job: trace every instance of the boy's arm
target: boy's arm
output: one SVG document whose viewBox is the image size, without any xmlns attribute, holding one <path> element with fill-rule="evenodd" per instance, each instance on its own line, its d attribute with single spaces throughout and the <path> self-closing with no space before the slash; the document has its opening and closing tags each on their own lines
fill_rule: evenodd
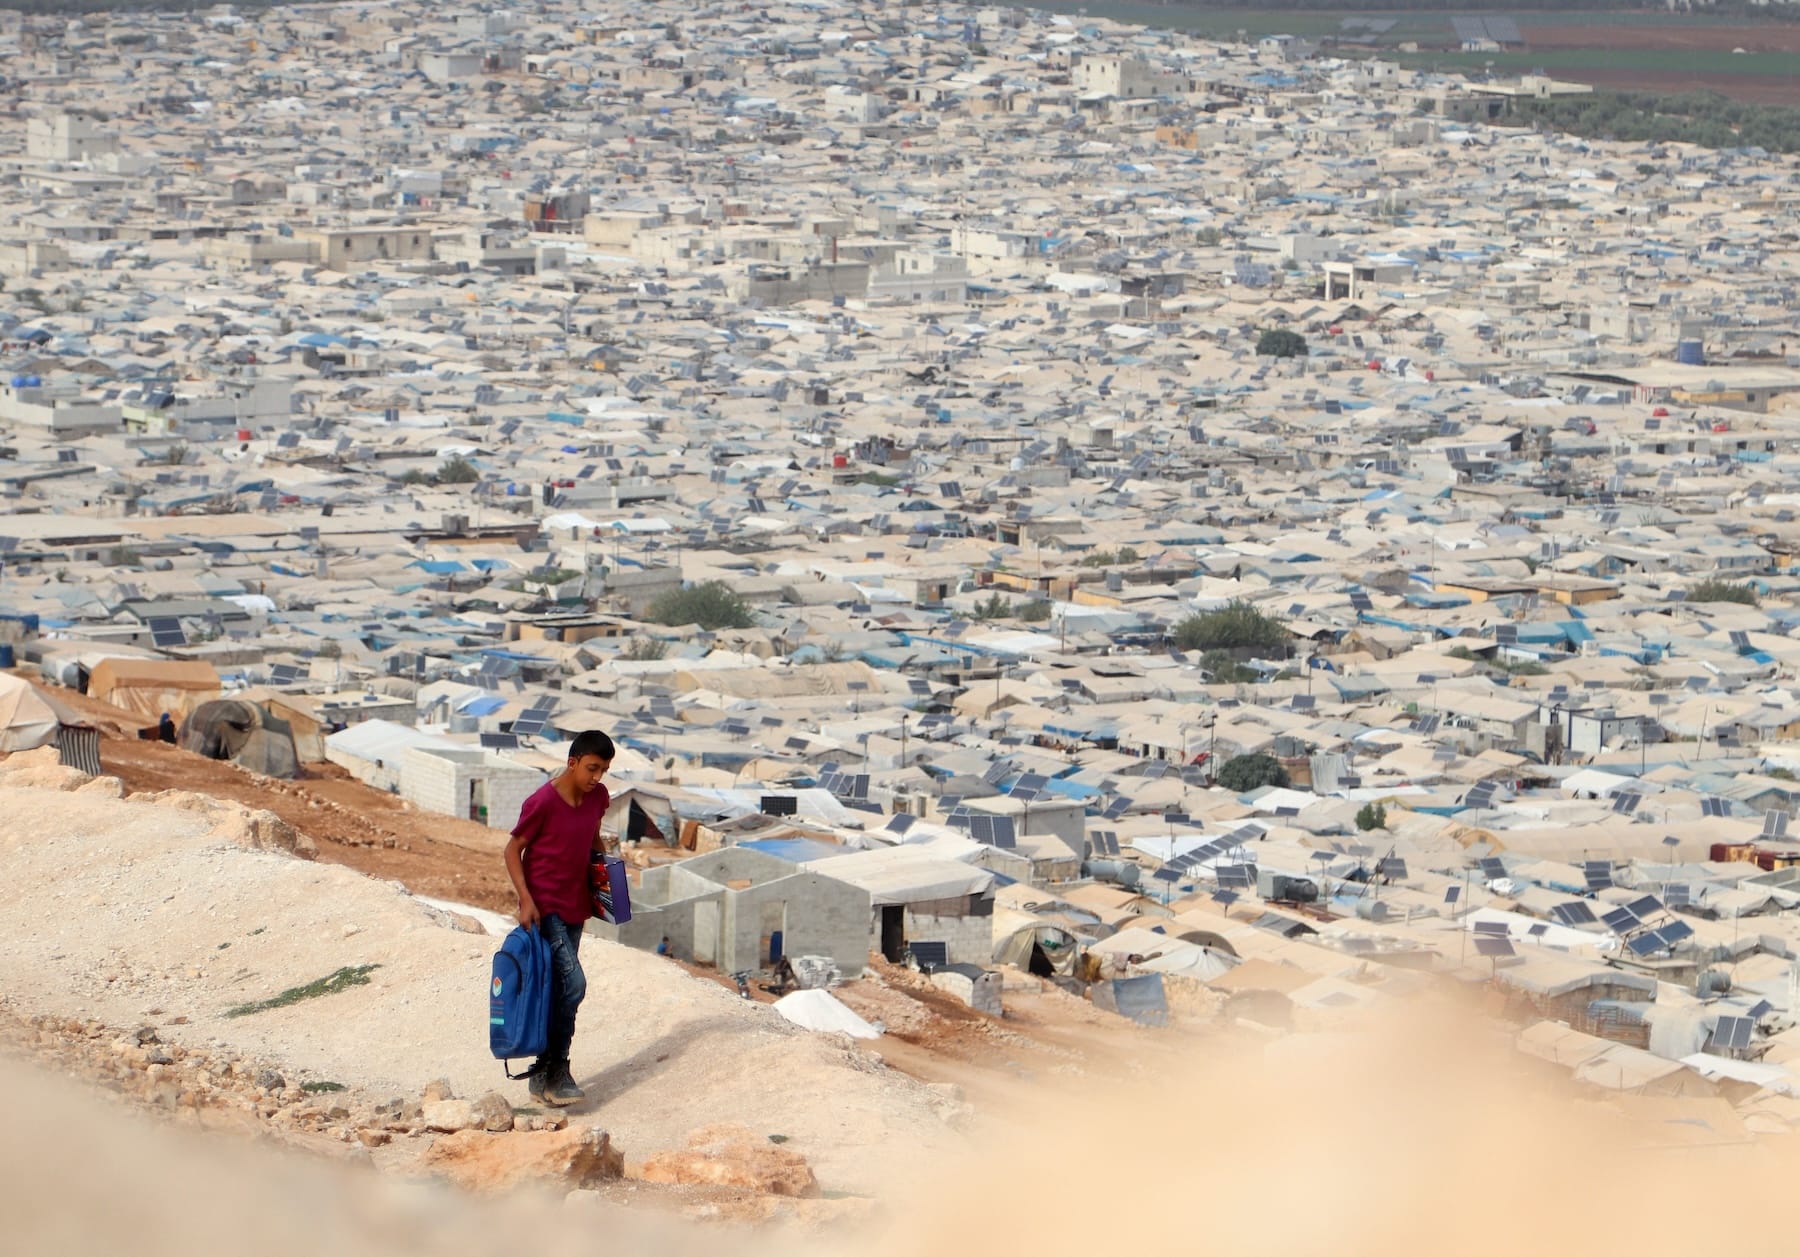
<svg viewBox="0 0 1800 1257">
<path fill-rule="evenodd" d="M 599 785 L 595 787 L 601 793 L 601 797 L 592 847 L 593 854 L 605 854 L 616 848 L 617 842 L 609 843 L 603 829 L 605 818 L 610 808 L 610 793 L 604 785 Z"/>
<path fill-rule="evenodd" d="M 529 928 L 538 924 L 540 917 L 538 910 L 525 882 L 522 863 L 523 853 L 529 845 L 529 839 L 521 834 L 514 834 L 508 841 L 504 853 L 507 870 L 518 897 L 519 907 L 516 915 L 520 925 Z"/>
<path fill-rule="evenodd" d="M 519 901 L 517 916 L 520 925 L 529 928 L 539 923 L 540 915 L 526 883 L 523 868 L 523 855 L 538 834 L 538 817 L 536 811 L 529 811 L 522 816 L 512 832 L 504 851 L 505 864 Z"/>
</svg>

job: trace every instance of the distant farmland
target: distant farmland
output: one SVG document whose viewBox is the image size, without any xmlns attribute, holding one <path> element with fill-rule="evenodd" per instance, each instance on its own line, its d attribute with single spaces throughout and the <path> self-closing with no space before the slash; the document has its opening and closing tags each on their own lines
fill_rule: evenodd
<svg viewBox="0 0 1800 1257">
<path fill-rule="evenodd" d="M 1097 0 L 1083 5 L 1060 0 L 1037 0 L 1032 7 L 1185 31 L 1220 40 L 1290 34 L 1339 46 L 1346 54 L 1373 53 L 1413 66 L 1509 77 L 1539 71 L 1561 78 L 1613 88 L 1662 92 L 1715 91 L 1737 99 L 1767 104 L 1800 105 L 1800 22 L 1761 21 L 1737 16 L 1594 10 L 1558 12 L 1494 7 L 1459 12 L 1246 9 Z M 1463 51 L 1455 18 L 1511 18 L 1523 42 L 1487 51 Z"/>
</svg>

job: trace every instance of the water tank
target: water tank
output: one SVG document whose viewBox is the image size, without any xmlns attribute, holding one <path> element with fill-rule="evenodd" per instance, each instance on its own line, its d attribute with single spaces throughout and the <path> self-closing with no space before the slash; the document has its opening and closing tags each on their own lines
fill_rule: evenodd
<svg viewBox="0 0 1800 1257">
<path fill-rule="evenodd" d="M 15 649 L 13 644 L 9 642 L 0 642 L 0 668 L 11 668 L 15 666 Z"/>
<path fill-rule="evenodd" d="M 476 715 L 464 713 L 452 713 L 447 721 L 449 733 L 458 734 L 478 733 L 481 719 Z"/>
<path fill-rule="evenodd" d="M 1138 886 L 1141 874 L 1139 866 L 1129 861 L 1101 860 L 1088 862 L 1086 868 L 1087 875 L 1099 881 L 1108 882 L 1128 888 Z"/>
<path fill-rule="evenodd" d="M 15 375 L 11 378 L 10 383 L 13 388 L 22 388 L 28 386 L 26 384 L 28 377 L 23 375 Z"/>
<path fill-rule="evenodd" d="M 1730 975 L 1723 970 L 1709 969 L 1699 975 L 1695 992 L 1699 998 L 1706 999 L 1731 993 L 1732 981 Z"/>
<path fill-rule="evenodd" d="M 41 377 L 34 374 L 25 377 L 25 387 L 34 388 L 40 387 L 42 383 Z"/>
<path fill-rule="evenodd" d="M 1705 360 L 1702 340 L 1694 339 L 1685 339 L 1678 342 L 1676 349 L 1676 362 L 1687 365 L 1704 365 Z"/>
</svg>

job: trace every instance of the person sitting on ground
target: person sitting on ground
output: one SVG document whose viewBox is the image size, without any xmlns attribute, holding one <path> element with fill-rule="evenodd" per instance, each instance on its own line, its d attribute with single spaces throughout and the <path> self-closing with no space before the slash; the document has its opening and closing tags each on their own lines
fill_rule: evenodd
<svg viewBox="0 0 1800 1257">
<path fill-rule="evenodd" d="M 158 737 L 162 742 L 172 744 L 177 743 L 177 732 L 175 723 L 172 718 L 171 714 L 165 711 L 160 715 L 158 727 Z"/>
<path fill-rule="evenodd" d="M 655 950 L 657 955 L 662 956 L 669 956 L 671 949 L 671 945 L 669 937 L 665 935 L 661 939 Z"/>
<path fill-rule="evenodd" d="M 547 1048 L 527 1072 L 530 1095 L 555 1107 L 578 1103 L 586 1097 L 572 1077 L 569 1058 L 577 1014 L 588 987 L 578 954 L 583 925 L 593 913 L 588 871 L 594 853 L 605 850 L 599 826 L 610 805 L 610 793 L 601 782 L 615 754 L 613 741 L 603 732 L 586 730 L 573 739 L 564 771 L 526 799 L 505 849 L 505 863 L 519 900 L 517 918 L 521 926 L 539 928 L 552 949 L 552 992 Z"/>
</svg>

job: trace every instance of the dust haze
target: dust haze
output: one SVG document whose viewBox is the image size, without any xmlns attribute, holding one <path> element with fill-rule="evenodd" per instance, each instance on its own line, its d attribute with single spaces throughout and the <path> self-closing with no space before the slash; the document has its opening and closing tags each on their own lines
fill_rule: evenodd
<svg viewBox="0 0 1800 1257">
<path fill-rule="evenodd" d="M 1234 1030 L 1183 1035 L 1154 1079 L 1110 1080 L 1093 1071 L 1039 1079 L 1033 1104 L 986 1114 L 965 1151 L 945 1160 L 924 1191 L 886 1197 L 862 1233 L 729 1230 L 610 1203 L 569 1205 L 551 1193 L 481 1201 L 432 1183 L 401 1181 L 147 1119 L 17 1061 L 0 1061 L 0 1105 L 12 1120 L 0 1159 L 0 1206 L 12 1254 L 60 1254 L 126 1247 L 139 1257 L 231 1251 L 252 1242 L 262 1257 L 595 1250 L 671 1254 L 843 1253 L 847 1244 L 877 1257 L 974 1251 L 979 1244 L 1039 1255 L 1133 1252 L 1141 1244 L 1264 1257 L 1452 1252 L 1470 1257 L 1528 1252 L 1711 1252 L 1725 1226 L 1741 1252 L 1785 1251 L 1792 1227 L 1782 1204 L 1790 1153 L 1781 1137 L 1746 1137 L 1726 1101 L 1619 1096 L 1578 1088 L 1559 1072 L 1513 1050 L 1508 1030 L 1435 1003 L 1336 1032 L 1270 1038 Z"/>
</svg>

